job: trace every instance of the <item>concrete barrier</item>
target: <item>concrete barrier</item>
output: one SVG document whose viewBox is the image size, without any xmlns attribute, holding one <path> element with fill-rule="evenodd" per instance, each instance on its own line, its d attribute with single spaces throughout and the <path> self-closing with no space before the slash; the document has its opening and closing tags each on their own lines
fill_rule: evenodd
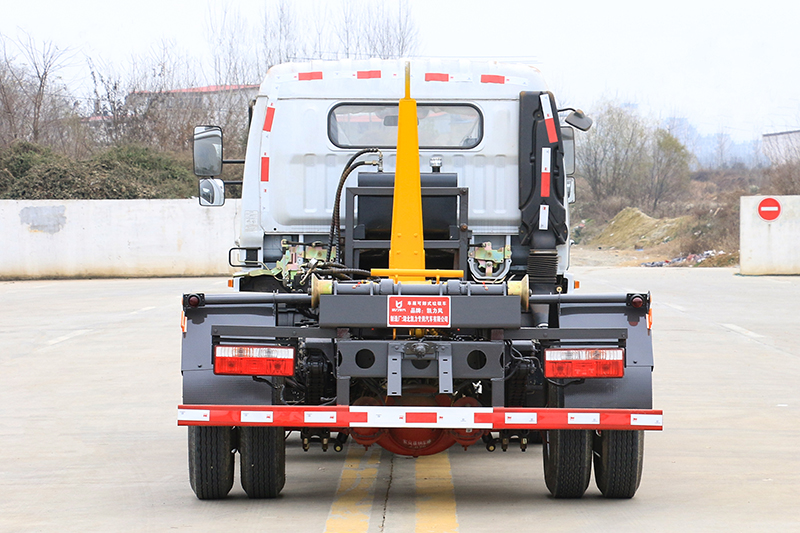
<svg viewBox="0 0 800 533">
<path fill-rule="evenodd" d="M 792 274 L 800 274 L 800 196 L 742 196 L 740 206 L 740 273 L 747 275 Z"/>
<path fill-rule="evenodd" d="M 226 275 L 234 271 L 227 263 L 228 250 L 233 247 L 239 223 L 240 200 L 228 200 L 223 207 L 201 208 L 196 199 L 190 200 L 82 200 L 25 201 L 0 200 L 0 279 L 13 279 L 80 277 L 137 277 Z"/>
</svg>

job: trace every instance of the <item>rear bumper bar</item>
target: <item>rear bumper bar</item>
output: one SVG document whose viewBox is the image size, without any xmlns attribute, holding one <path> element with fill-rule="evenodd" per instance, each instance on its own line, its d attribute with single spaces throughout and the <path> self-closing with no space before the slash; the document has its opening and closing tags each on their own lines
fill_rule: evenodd
<svg viewBox="0 0 800 533">
<path fill-rule="evenodd" d="M 257 426 L 347 428 L 367 427 L 376 428 L 422 428 L 499 430 L 505 429 L 549 430 L 560 429 L 613 430 L 662 430 L 662 410 L 616 409 L 516 408 L 377 406 L 263 406 L 181 405 L 178 410 L 178 426 Z"/>
</svg>

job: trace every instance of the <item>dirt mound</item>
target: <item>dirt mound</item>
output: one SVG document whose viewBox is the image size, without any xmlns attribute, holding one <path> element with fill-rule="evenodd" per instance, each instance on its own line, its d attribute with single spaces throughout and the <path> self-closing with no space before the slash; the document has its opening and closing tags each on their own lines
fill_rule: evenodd
<svg viewBox="0 0 800 533">
<path fill-rule="evenodd" d="M 673 241 L 685 230 L 689 223 L 687 217 L 655 219 L 647 215 L 635 207 L 628 207 L 617 214 L 611 222 L 602 230 L 600 234 L 592 238 L 587 244 L 606 248 L 625 249 L 642 249 L 652 247 Z"/>
</svg>

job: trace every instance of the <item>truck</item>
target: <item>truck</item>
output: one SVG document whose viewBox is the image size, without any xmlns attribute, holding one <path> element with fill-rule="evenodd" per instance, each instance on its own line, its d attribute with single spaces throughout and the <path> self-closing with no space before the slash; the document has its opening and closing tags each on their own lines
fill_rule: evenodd
<svg viewBox="0 0 800 533">
<path fill-rule="evenodd" d="M 178 406 L 178 425 L 188 426 L 189 482 L 198 499 L 223 499 L 233 487 L 236 452 L 240 457 L 240 483 L 249 498 L 275 498 L 285 485 L 286 434 L 296 431 L 304 451 L 380 446 L 395 454 L 417 457 L 444 452 L 455 446 L 525 450 L 541 443 L 545 485 L 554 498 L 579 498 L 586 492 L 592 475 L 606 498 L 633 498 L 642 478 L 644 430 L 662 430 L 662 411 L 652 408 L 652 317 L 650 293 L 583 294 L 569 269 L 570 233 L 569 208 L 575 197 L 575 129 L 588 131 L 593 121 L 578 109 L 560 108 L 537 67 L 503 62 L 429 59 L 375 60 L 291 62 L 271 67 L 251 104 L 245 159 L 225 160 L 221 128 L 198 125 L 194 135 L 194 165 L 201 206 L 223 205 L 228 187 L 241 187 L 241 226 L 227 259 L 235 271 L 228 292 L 183 294 L 182 347 L 183 402 Z M 241 182 L 221 179 L 223 165 L 244 164 Z"/>
</svg>

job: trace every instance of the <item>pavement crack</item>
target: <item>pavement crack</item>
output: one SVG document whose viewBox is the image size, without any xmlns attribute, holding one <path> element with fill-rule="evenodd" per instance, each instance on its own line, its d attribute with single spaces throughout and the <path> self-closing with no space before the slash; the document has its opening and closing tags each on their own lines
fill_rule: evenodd
<svg viewBox="0 0 800 533">
<path fill-rule="evenodd" d="M 389 468 L 390 468 L 389 473 L 387 486 L 383 505 L 382 516 L 381 522 L 379 530 L 382 533 L 385 531 L 385 526 L 388 504 L 389 496 L 393 479 L 393 471 L 395 454 L 392 453 Z"/>
</svg>

